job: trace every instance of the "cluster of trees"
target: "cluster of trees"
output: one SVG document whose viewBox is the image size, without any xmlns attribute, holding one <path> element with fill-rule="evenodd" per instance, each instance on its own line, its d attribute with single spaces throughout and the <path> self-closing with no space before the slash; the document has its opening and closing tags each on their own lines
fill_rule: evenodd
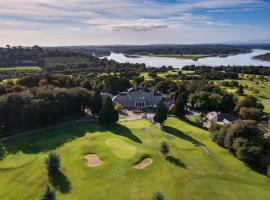
<svg viewBox="0 0 270 200">
<path fill-rule="evenodd" d="M 31 47 L 22 47 L 20 46 L 16 47 L 12 47 L 9 45 L 7 45 L 6 48 L 0 48 L 0 67 L 6 67 L 25 66 L 25 65 L 32 66 L 39 65 L 42 63 L 42 59 L 40 55 L 43 53 L 43 49 L 37 46 Z"/>
<path fill-rule="evenodd" d="M 264 131 L 259 126 L 256 121 L 248 120 L 243 120 L 245 121 L 240 121 L 233 124 L 224 126 L 220 126 L 216 124 L 211 127 L 211 136 L 212 140 L 216 142 L 219 145 L 225 148 L 236 157 L 250 166 L 260 171 L 267 172 L 267 165 L 270 161 L 269 156 L 266 156 L 267 148 L 269 151 L 269 145 L 267 145 L 267 141 L 264 137 Z"/>
<path fill-rule="evenodd" d="M 133 46 L 129 45 L 125 46 L 117 45 L 119 46 L 103 46 L 98 48 L 101 49 L 116 52 L 116 53 L 131 54 L 131 55 L 138 54 L 142 55 L 155 54 L 160 55 L 160 54 L 164 55 L 187 54 L 193 54 L 222 55 L 226 54 L 225 55 L 242 53 L 246 53 L 251 51 L 252 47 L 247 46 L 235 45 L 139 45 Z"/>
<path fill-rule="evenodd" d="M 186 111 L 187 104 L 194 108 L 198 110 L 213 110 L 220 111 L 229 112 L 233 111 L 237 102 L 233 94 L 226 92 L 224 89 L 205 80 L 201 80 L 183 81 L 179 83 L 175 83 L 174 81 L 167 79 L 168 80 L 157 78 L 150 81 L 146 81 L 142 82 L 141 86 L 150 86 L 154 85 L 157 90 L 163 93 L 169 94 L 175 101 L 175 105 L 170 108 L 170 112 L 175 115 L 179 117 L 183 117 Z"/>
<path fill-rule="evenodd" d="M 242 119 L 247 120 L 253 120 L 260 121 L 263 115 L 263 113 L 264 107 L 262 103 L 258 102 L 257 103 L 257 98 L 253 96 L 246 96 L 246 97 L 238 102 L 235 107 L 234 110 Z"/>
<path fill-rule="evenodd" d="M 227 112 L 232 111 L 236 103 L 233 94 L 228 93 L 218 86 L 213 84 L 210 84 L 206 81 L 192 81 L 194 82 L 190 82 L 190 84 L 186 86 L 189 96 L 189 102 L 193 108 L 200 110 L 208 110 L 225 111 Z"/>
<path fill-rule="evenodd" d="M 64 88 L 51 87 L 47 86 L 48 87 L 40 87 L 34 88 L 21 92 L 15 92 L 0 96 L 0 125 L 2 132 L 13 132 L 31 129 L 51 124 L 53 124 L 73 116 L 81 116 L 83 113 L 81 108 L 90 108 L 93 114 L 99 114 L 102 104 L 102 99 L 99 93 L 81 88 L 72 88 L 68 89 Z"/>
</svg>

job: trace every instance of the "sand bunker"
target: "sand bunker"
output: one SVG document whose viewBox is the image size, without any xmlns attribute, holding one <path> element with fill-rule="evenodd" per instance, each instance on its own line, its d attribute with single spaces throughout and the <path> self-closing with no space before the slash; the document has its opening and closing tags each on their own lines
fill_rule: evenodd
<svg viewBox="0 0 270 200">
<path fill-rule="evenodd" d="M 135 165 L 135 168 L 138 169 L 142 169 L 146 167 L 152 163 L 152 159 L 150 158 L 144 158 L 142 161 Z"/>
<path fill-rule="evenodd" d="M 84 157 L 88 162 L 88 166 L 93 167 L 95 167 L 101 165 L 102 162 L 101 161 L 99 157 L 95 154 L 89 154 Z"/>
</svg>

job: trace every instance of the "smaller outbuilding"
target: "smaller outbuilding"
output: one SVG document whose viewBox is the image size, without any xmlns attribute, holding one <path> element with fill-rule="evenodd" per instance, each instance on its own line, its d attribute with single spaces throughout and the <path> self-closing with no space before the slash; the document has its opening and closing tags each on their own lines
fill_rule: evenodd
<svg viewBox="0 0 270 200">
<path fill-rule="evenodd" d="M 203 121 L 203 127 L 209 128 L 213 123 L 220 123 L 226 125 L 238 120 L 238 118 L 237 117 L 227 113 L 223 113 L 212 111 L 213 112 L 209 112 L 206 116 Z"/>
</svg>

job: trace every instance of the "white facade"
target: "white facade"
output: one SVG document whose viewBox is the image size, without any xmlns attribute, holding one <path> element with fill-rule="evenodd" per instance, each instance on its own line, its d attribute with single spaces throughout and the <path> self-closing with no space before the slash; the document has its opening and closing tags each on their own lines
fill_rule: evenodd
<svg viewBox="0 0 270 200">
<path fill-rule="evenodd" d="M 167 100 L 167 95 L 163 95 L 160 93 L 150 89 L 146 88 L 131 88 L 126 92 L 122 92 L 118 95 L 113 98 L 113 103 L 120 103 L 122 104 L 124 108 L 139 108 L 156 107 L 156 106 L 162 99 Z"/>
</svg>

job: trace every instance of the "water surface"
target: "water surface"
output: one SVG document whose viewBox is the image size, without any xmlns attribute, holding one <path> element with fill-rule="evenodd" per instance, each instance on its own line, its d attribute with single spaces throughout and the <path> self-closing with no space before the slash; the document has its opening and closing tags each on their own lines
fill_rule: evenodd
<svg viewBox="0 0 270 200">
<path fill-rule="evenodd" d="M 198 59 L 198 61 L 193 60 L 189 59 L 176 58 L 166 57 L 144 56 L 136 57 L 127 57 L 123 54 L 113 53 L 112 52 L 110 56 L 107 56 L 108 59 L 111 59 L 121 63 L 127 63 L 125 62 L 134 63 L 145 63 L 147 67 L 148 66 L 156 67 L 160 67 L 164 65 L 167 66 L 172 66 L 175 68 L 180 68 L 187 65 L 200 65 L 219 66 L 223 65 L 225 66 L 229 65 L 234 66 L 269 66 L 270 68 L 270 62 L 268 61 L 264 61 L 253 59 L 253 57 L 259 55 L 264 54 L 270 52 L 270 51 L 266 50 L 255 49 L 253 52 L 244 54 L 232 55 L 231 55 L 227 57 L 211 57 Z"/>
</svg>

